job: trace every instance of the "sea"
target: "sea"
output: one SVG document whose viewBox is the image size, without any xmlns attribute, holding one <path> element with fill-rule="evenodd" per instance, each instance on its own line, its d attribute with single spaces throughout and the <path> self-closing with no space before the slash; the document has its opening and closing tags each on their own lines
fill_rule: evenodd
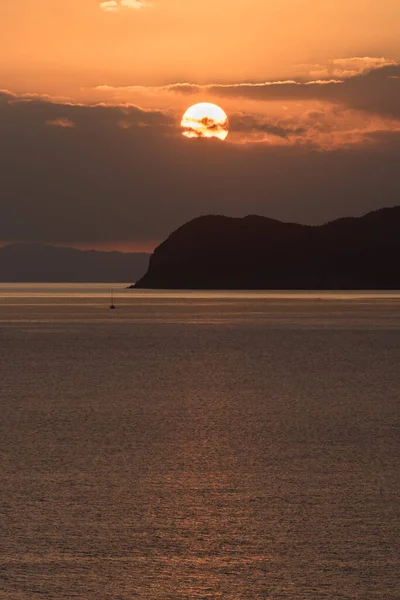
<svg viewBox="0 0 400 600">
<path fill-rule="evenodd" d="M 31 284 L 0 284 L 0 600 L 394 600 L 400 597 L 400 292 L 221 292 L 128 290 L 124 284 L 113 286 L 114 310 L 110 310 L 111 285 Z"/>
</svg>

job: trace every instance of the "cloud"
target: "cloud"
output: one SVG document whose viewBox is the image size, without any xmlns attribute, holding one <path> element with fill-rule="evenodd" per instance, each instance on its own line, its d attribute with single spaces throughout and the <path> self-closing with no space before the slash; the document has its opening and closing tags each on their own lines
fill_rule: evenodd
<svg viewBox="0 0 400 600">
<path fill-rule="evenodd" d="M 325 64 L 303 65 L 299 65 L 306 69 L 307 77 L 313 80 L 318 80 L 337 79 L 341 80 L 359 75 L 368 73 L 369 71 L 387 66 L 397 66 L 397 61 L 383 57 L 366 57 L 350 57 L 334 59 Z"/>
<path fill-rule="evenodd" d="M 319 103 L 311 110 L 307 107 L 294 113 L 285 113 L 271 115 L 253 112 L 234 112 L 229 115 L 229 143 L 234 144 L 264 143 L 270 146 L 305 146 L 318 150 L 328 151 L 356 144 L 370 144 L 375 142 L 374 132 L 397 132 L 400 128 L 399 121 L 377 115 L 370 115 L 341 106 Z M 114 136 L 117 129 L 128 130 L 138 139 L 144 136 L 181 137 L 182 130 L 179 126 L 180 116 L 169 111 L 142 108 L 132 104 L 109 105 L 103 104 L 88 105 L 67 103 L 33 95 L 16 95 L 9 92 L 0 92 L 0 105 L 3 117 L 9 125 L 23 123 L 39 137 L 43 134 L 43 127 L 54 129 L 78 129 L 88 135 L 99 135 L 107 130 Z M 214 124 L 214 133 L 225 132 L 225 125 Z M 205 137 L 196 130 L 190 130 L 188 137 Z M 3 131 L 8 127 L 4 123 Z"/>
<path fill-rule="evenodd" d="M 301 126 L 296 124 L 294 121 L 291 123 L 282 119 L 277 119 L 267 118 L 263 115 L 257 115 L 241 113 L 231 114 L 230 121 L 231 129 L 234 134 L 244 134 L 243 139 L 246 141 L 263 141 L 267 140 L 269 136 L 275 137 L 287 140 L 296 136 L 300 136 L 305 133 L 305 129 Z"/>
<path fill-rule="evenodd" d="M 0 239 L 67 243 L 92 242 L 96 244 L 141 240 L 161 240 L 182 223 L 200 214 L 215 213 L 239 216 L 253 212 L 284 220 L 317 223 L 341 216 L 360 214 L 379 207 L 397 204 L 400 196 L 400 182 L 396 157 L 400 155 L 400 131 L 386 129 L 378 117 L 371 120 L 369 130 L 364 119 L 345 108 L 327 106 L 295 116 L 268 118 L 264 115 L 238 113 L 231 115 L 232 137 L 254 140 L 261 143 L 232 143 L 209 140 L 188 140 L 181 135 L 175 118 L 167 112 L 145 110 L 136 106 L 78 105 L 51 101 L 51 99 L 0 93 L 0 206 L 1 210 Z M 361 140 L 362 143 L 335 144 L 335 135 Z M 53 124 L 57 122 L 74 122 L 75 128 L 68 129 Z"/>
<path fill-rule="evenodd" d="M 382 57 L 351 57 L 347 58 L 342 58 L 334 59 L 332 62 L 333 69 L 329 70 L 334 77 L 342 78 L 353 77 L 359 74 L 367 73 L 371 70 L 388 66 L 396 66 L 396 61 Z"/>
<path fill-rule="evenodd" d="M 95 91 L 108 95 L 116 94 L 120 95 L 134 93 L 153 96 L 168 95 L 198 96 L 212 98 L 241 98 L 261 102 L 319 102 L 341 106 L 350 109 L 397 119 L 400 119 L 400 63 L 381 58 L 366 58 L 337 59 L 333 62 L 340 70 L 336 77 L 324 78 L 325 75 L 332 75 L 331 71 L 318 72 L 318 76 L 323 78 L 306 81 L 299 80 L 274 81 L 200 85 L 195 83 L 185 82 L 174 83 L 163 86 L 150 87 L 138 86 L 115 87 L 109 86 L 98 86 Z"/>
<path fill-rule="evenodd" d="M 142 0 L 106 0 L 100 3 L 100 8 L 105 12 L 118 12 L 126 10 L 140 10 L 141 8 L 150 6 L 149 2 Z"/>
<path fill-rule="evenodd" d="M 241 144 L 261 143 L 271 146 L 302 147 L 327 152 L 357 146 L 365 146 L 375 143 L 379 138 L 378 133 L 389 135 L 391 133 L 400 134 L 400 122 L 376 116 L 370 116 L 342 107 L 321 104 L 319 108 L 307 109 L 297 113 L 286 113 L 268 117 L 262 114 L 252 114 L 238 113 L 231 115 L 230 120 L 231 129 L 230 138 L 231 142 Z"/>
<path fill-rule="evenodd" d="M 209 117 L 198 118 L 190 117 L 182 121 L 181 124 L 183 135 L 189 138 L 205 138 L 216 137 L 223 140 L 226 137 L 228 129 L 228 123 L 227 119 L 222 122 L 217 121 Z"/>
<path fill-rule="evenodd" d="M 260 101 L 317 101 L 343 105 L 348 108 L 400 119 L 400 63 L 376 68 L 365 73 L 357 74 L 342 80 L 330 80 L 299 82 L 295 81 L 252 83 L 245 83 L 207 86 L 208 91 L 215 96 L 245 98 Z"/>
<path fill-rule="evenodd" d="M 101 103 L 90 105 L 57 101 L 45 96 L 31 95 L 27 94 L 19 95 L 0 89 L 0 105 L 3 119 L 7 119 L 10 125 L 17 123 L 41 129 L 43 125 L 61 128 L 67 128 L 78 127 L 84 130 L 90 130 L 100 125 L 104 128 L 120 127 L 125 128 L 135 127 L 141 129 L 145 127 L 161 130 L 172 127 L 173 119 L 166 112 L 154 109 L 145 109 L 131 104 L 107 105 Z M 3 131 L 7 124 L 3 122 Z"/>
<path fill-rule="evenodd" d="M 159 94 L 167 94 L 167 93 L 191 96 L 201 92 L 207 89 L 207 86 L 205 86 L 189 83 L 178 83 L 180 82 L 161 86 L 124 85 L 122 86 L 113 86 L 104 84 L 95 86 L 94 91 L 102 93 L 122 93 L 127 94 L 132 93 L 136 93 L 155 96 L 159 96 Z"/>
<path fill-rule="evenodd" d="M 332 79 L 305 81 L 292 80 L 265 82 L 200 85 L 187 82 L 156 87 L 133 86 L 125 89 L 130 93 L 143 97 L 173 98 L 173 96 L 193 96 L 193 102 L 208 100 L 222 104 L 224 99 L 229 100 L 231 106 L 244 104 L 241 99 L 253 101 L 246 104 L 247 114 L 243 111 L 230 114 L 230 143 L 254 143 L 304 145 L 322 150 L 330 150 L 350 145 L 374 143 L 373 131 L 398 132 L 400 125 L 400 64 L 387 64 L 393 62 L 385 59 L 355 58 L 351 59 L 338 59 L 337 64 L 346 67 L 358 65 L 366 71 L 344 79 Z M 123 96 L 123 88 L 102 87 L 101 91 L 106 94 Z"/>
<path fill-rule="evenodd" d="M 75 127 L 75 123 L 69 119 L 65 118 L 61 118 L 57 119 L 51 119 L 44 122 L 48 126 L 58 127 L 65 128 L 73 128 Z"/>
</svg>

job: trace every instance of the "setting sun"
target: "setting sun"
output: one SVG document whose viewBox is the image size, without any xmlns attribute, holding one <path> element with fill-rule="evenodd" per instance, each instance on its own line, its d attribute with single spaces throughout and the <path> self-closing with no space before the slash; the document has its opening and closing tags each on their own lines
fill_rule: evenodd
<svg viewBox="0 0 400 600">
<path fill-rule="evenodd" d="M 223 109 L 216 105 L 211 103 L 200 103 L 190 107 L 184 114 L 182 118 L 181 125 L 183 129 L 183 135 L 189 138 L 217 138 L 221 140 L 225 140 L 229 131 L 229 124 L 227 116 Z"/>
</svg>

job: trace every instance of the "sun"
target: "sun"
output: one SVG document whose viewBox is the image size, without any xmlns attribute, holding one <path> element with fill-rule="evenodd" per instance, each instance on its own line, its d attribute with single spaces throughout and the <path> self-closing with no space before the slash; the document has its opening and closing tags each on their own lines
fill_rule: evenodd
<svg viewBox="0 0 400 600">
<path fill-rule="evenodd" d="M 183 131 L 183 135 L 189 138 L 217 138 L 221 140 L 225 140 L 229 131 L 229 123 L 228 118 L 223 109 L 216 105 L 211 103 L 200 103 L 192 106 L 185 112 L 182 118 L 181 125 Z"/>
</svg>

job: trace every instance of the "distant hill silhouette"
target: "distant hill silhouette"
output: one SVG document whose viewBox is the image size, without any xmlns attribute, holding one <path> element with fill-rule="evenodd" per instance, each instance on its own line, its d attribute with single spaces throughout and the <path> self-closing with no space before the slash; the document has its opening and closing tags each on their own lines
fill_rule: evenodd
<svg viewBox="0 0 400 600">
<path fill-rule="evenodd" d="M 343 218 L 317 227 L 283 222 L 259 216 L 249 216 L 242 218 L 232 218 L 221 216 L 203 216 L 186 223 L 170 235 L 167 240 L 157 247 L 150 260 L 148 272 L 132 287 L 167 289 L 400 289 L 400 206 L 378 210 L 359 218 Z"/>
<path fill-rule="evenodd" d="M 94 251 L 83 251 L 71 248 L 36 244 L 11 244 L 0 249 L 0 281 L 5 282 L 125 282 L 141 277 L 146 270 L 149 258 L 149 254 Z"/>
</svg>

